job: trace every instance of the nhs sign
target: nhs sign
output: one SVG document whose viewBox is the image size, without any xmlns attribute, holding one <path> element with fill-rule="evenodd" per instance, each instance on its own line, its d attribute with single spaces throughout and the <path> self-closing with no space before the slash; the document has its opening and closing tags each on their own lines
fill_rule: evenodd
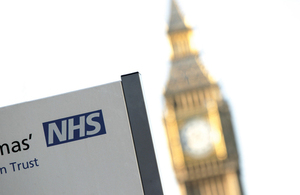
<svg viewBox="0 0 300 195">
<path fill-rule="evenodd" d="M 68 117 L 55 120 L 43 123 L 43 128 L 47 146 L 48 147 L 69 142 L 87 138 L 104 134 L 106 134 L 105 124 L 103 118 L 102 110 L 98 110 L 96 111 L 90 112 Z"/>
</svg>

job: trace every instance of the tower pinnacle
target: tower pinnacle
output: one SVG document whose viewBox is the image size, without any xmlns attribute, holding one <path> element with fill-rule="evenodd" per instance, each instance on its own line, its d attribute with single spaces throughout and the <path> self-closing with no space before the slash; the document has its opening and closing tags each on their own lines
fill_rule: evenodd
<svg viewBox="0 0 300 195">
<path fill-rule="evenodd" d="M 171 0 L 171 9 L 169 23 L 169 28 L 168 32 L 169 38 L 173 53 L 172 52 L 171 62 L 172 64 L 168 81 L 165 92 L 165 95 L 169 94 L 178 93 L 178 92 L 198 88 L 208 86 L 214 82 L 208 73 L 205 69 L 200 60 L 197 51 L 191 47 L 191 39 L 192 29 L 185 23 L 184 18 L 180 11 L 178 6 L 175 0 Z"/>
<path fill-rule="evenodd" d="M 171 11 L 169 21 L 169 28 L 168 33 L 171 33 L 177 31 L 183 31 L 191 29 L 186 25 L 184 21 L 184 17 L 183 17 L 175 0 L 171 0 Z"/>
</svg>

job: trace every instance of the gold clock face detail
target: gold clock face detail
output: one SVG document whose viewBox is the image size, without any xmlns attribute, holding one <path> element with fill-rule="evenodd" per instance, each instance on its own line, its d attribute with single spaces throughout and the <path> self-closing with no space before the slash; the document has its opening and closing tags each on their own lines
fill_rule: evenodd
<svg viewBox="0 0 300 195">
<path fill-rule="evenodd" d="M 180 132 L 180 137 L 184 153 L 194 158 L 202 158 L 207 156 L 213 151 L 214 147 L 214 146 L 211 134 L 211 127 L 208 121 L 204 119 L 200 118 L 196 118 L 189 121 L 184 125 Z"/>
</svg>

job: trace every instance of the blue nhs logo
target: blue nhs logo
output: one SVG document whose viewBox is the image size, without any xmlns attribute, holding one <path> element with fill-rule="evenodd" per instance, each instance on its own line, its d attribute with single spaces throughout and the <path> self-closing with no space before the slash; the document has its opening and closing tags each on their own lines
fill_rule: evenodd
<svg viewBox="0 0 300 195">
<path fill-rule="evenodd" d="M 51 121 L 43 123 L 44 132 L 47 146 L 48 147 L 69 142 L 87 138 L 104 134 L 106 134 L 106 131 L 103 118 L 102 110 L 97 110 L 99 111 L 95 111 L 78 115 L 72 116 Z"/>
</svg>

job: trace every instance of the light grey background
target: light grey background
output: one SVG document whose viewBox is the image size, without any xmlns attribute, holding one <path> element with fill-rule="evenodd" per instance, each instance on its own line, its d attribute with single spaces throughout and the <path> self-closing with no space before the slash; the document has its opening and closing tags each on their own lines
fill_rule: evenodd
<svg viewBox="0 0 300 195">
<path fill-rule="evenodd" d="M 6 154 L 0 157 L 0 167 L 6 166 L 8 173 L 0 175 L 0 194 L 76 194 L 80 195 L 85 194 L 95 194 L 112 195 L 125 194 L 136 195 L 143 194 L 141 182 L 130 130 L 121 84 L 121 82 L 115 82 L 109 84 L 65 94 L 31 102 L 5 107 L 0 109 L 0 145 L 7 142 L 11 147 L 11 142 L 16 140 L 20 142 L 32 133 L 32 139 L 27 142 L 30 144 L 30 149 L 16 153 Z M 44 135 L 42 123 L 53 120 L 93 111 L 102 109 L 107 134 L 58 145 L 47 148 Z M 37 157 L 39 166 L 29 169 L 13 172 L 9 163 L 14 162 L 25 162 L 33 159 Z"/>
</svg>

